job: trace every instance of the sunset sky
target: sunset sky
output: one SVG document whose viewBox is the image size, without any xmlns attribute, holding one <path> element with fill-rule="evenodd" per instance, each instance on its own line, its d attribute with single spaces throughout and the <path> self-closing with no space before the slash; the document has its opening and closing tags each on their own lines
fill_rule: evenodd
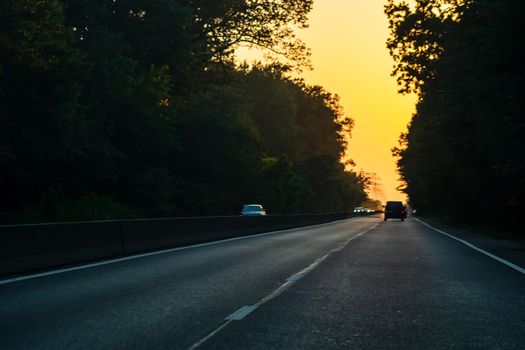
<svg viewBox="0 0 525 350">
<path fill-rule="evenodd" d="M 351 157 L 357 164 L 356 169 L 377 173 L 382 181 L 385 198 L 377 198 L 384 200 L 404 200 L 404 195 L 395 190 L 399 184 L 394 159 L 389 151 L 396 145 L 400 133 L 405 130 L 414 109 L 416 97 L 412 95 L 406 96 L 398 94 L 395 79 L 389 75 L 392 70 L 393 62 L 386 48 L 385 42 L 388 36 L 388 22 L 383 10 L 385 0 L 316 0 L 310 18 L 310 28 L 298 33 L 312 50 L 312 62 L 315 70 L 303 74 L 308 83 L 321 85 L 331 92 L 340 96 L 346 113 L 355 120 L 355 125 L 349 151 Z"/>
<path fill-rule="evenodd" d="M 310 16 L 310 27 L 297 33 L 312 51 L 312 63 L 315 70 L 303 72 L 302 76 L 307 83 L 320 85 L 330 92 L 339 95 L 346 114 L 353 118 L 355 123 L 349 148 L 349 155 L 357 163 L 355 170 L 375 173 L 380 177 L 384 196 L 378 196 L 378 200 L 405 200 L 405 195 L 395 190 L 399 184 L 395 161 L 391 154 L 392 147 L 396 146 L 400 133 L 405 130 L 414 109 L 416 99 L 414 95 L 404 96 L 397 93 L 396 81 L 391 75 L 394 62 L 389 54 L 385 43 L 388 36 L 388 22 L 383 10 L 385 0 L 316 0 Z M 243 51 L 242 56 L 248 58 L 253 55 Z"/>
</svg>

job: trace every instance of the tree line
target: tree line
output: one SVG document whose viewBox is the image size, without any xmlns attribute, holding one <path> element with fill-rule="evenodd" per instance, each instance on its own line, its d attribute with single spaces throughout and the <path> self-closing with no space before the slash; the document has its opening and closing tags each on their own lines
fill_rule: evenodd
<svg viewBox="0 0 525 350">
<path fill-rule="evenodd" d="M 417 108 L 406 134 L 401 134 L 400 145 L 393 150 L 398 159 L 398 168 L 404 183 L 404 191 L 409 195 L 412 206 L 422 213 L 438 215 L 465 222 L 518 231 L 525 202 L 525 159 L 524 76 L 520 51 L 524 44 L 522 13 L 525 5 L 522 1 L 514 0 L 491 1 L 487 0 L 446 0 L 417 1 L 413 7 L 406 3 L 389 0 L 385 10 L 390 22 L 391 34 L 387 44 L 395 61 L 394 75 L 397 77 L 401 92 L 419 94 Z"/>
<path fill-rule="evenodd" d="M 289 71 L 307 66 L 309 51 L 294 35 L 293 27 L 307 27 L 307 15 L 312 7 L 312 0 L 293 1 L 249 0 L 85 0 L 4 0 L 0 8 L 0 223 L 238 214 L 243 203 L 260 202 L 272 213 L 301 213 L 347 211 L 364 200 L 366 180 L 341 164 L 353 123 L 343 112 L 336 95 L 292 77 Z M 240 44 L 251 45 L 266 51 L 270 58 L 267 64 L 241 65 L 235 63 L 235 50 Z"/>
</svg>

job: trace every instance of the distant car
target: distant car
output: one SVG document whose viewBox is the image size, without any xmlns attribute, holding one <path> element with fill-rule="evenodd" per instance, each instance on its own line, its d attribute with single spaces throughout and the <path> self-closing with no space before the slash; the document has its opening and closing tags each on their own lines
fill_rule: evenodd
<svg viewBox="0 0 525 350">
<path fill-rule="evenodd" d="M 355 213 L 367 213 L 367 209 L 363 207 L 355 207 L 353 211 Z"/>
<path fill-rule="evenodd" d="M 368 208 L 362 207 L 355 207 L 353 211 L 354 213 L 363 214 L 369 214 L 374 212 L 375 211 Z"/>
<path fill-rule="evenodd" d="M 388 201 L 386 204 L 384 214 L 384 221 L 387 221 L 388 219 L 395 218 L 399 219 L 403 222 L 407 215 L 406 212 L 406 208 L 401 201 Z"/>
<path fill-rule="evenodd" d="M 248 205 L 244 205 L 241 211 L 241 215 L 246 216 L 262 216 L 266 215 L 266 212 L 262 205 L 258 204 L 246 204 Z"/>
</svg>

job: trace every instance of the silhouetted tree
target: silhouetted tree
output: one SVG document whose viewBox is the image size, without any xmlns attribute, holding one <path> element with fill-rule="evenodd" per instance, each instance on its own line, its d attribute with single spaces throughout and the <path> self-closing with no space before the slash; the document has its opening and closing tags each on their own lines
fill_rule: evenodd
<svg viewBox="0 0 525 350">
<path fill-rule="evenodd" d="M 273 214 L 348 210 L 364 198 L 363 183 L 354 173 L 345 170 L 340 161 L 353 123 L 344 115 L 336 97 L 321 88 L 288 78 L 289 66 L 304 67 L 308 65 L 309 51 L 292 31 L 293 27 L 306 27 L 313 0 L 292 1 L 210 0 L 88 0 L 84 1 L 58 0 L 7 0 L 0 3 L 0 200 L 0 219 L 2 223 L 191 215 L 237 214 L 241 205 L 247 202 L 263 202 Z M 233 52 L 240 45 L 253 45 L 275 55 L 273 63 L 267 66 L 236 67 Z M 287 66 L 275 62 L 279 56 Z"/>
<path fill-rule="evenodd" d="M 401 145 L 393 151 L 399 158 L 398 165 L 412 204 L 422 212 L 440 213 L 454 218 L 508 228 L 517 227 L 519 212 L 523 209 L 525 192 L 523 172 L 525 164 L 525 147 L 522 140 L 525 121 L 522 117 L 523 97 L 523 73 L 520 67 L 518 50 L 523 44 L 523 37 L 519 34 L 524 27 L 519 15 L 524 6 L 522 2 L 511 0 L 496 2 L 474 0 L 451 3 L 447 8 L 443 2 L 417 2 L 420 6 L 397 17 L 393 15 L 395 6 L 389 3 L 389 14 L 394 28 L 407 27 L 403 32 L 393 30 L 389 45 L 396 48 L 396 42 L 408 42 L 411 29 L 428 20 L 435 20 L 439 9 L 446 9 L 447 14 L 438 18 L 442 22 L 427 33 L 431 38 L 438 38 L 439 55 L 434 58 L 431 65 L 416 65 L 418 69 L 410 69 L 403 63 L 411 59 L 413 50 L 399 44 L 402 49 L 394 57 L 397 63 L 396 73 L 404 77 L 400 85 L 406 91 L 407 82 L 417 82 L 419 101 L 407 134 L 400 138 Z M 428 56 L 424 50 L 429 42 L 413 39 L 412 46 L 422 47 L 416 51 Z M 422 18 L 417 24 L 409 19 L 424 6 L 431 6 L 421 13 Z"/>
</svg>

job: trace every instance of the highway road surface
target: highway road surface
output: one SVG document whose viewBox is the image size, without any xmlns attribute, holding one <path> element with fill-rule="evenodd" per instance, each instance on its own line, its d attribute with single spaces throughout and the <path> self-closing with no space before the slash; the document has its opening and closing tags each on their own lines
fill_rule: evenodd
<svg viewBox="0 0 525 350">
<path fill-rule="evenodd" d="M 363 217 L 328 224 L 173 250 L 95 266 L 25 279 L 0 281 L 0 349 L 340 349 L 525 349 L 525 274 L 432 229 L 414 220 L 384 222 L 378 217 Z"/>
</svg>

